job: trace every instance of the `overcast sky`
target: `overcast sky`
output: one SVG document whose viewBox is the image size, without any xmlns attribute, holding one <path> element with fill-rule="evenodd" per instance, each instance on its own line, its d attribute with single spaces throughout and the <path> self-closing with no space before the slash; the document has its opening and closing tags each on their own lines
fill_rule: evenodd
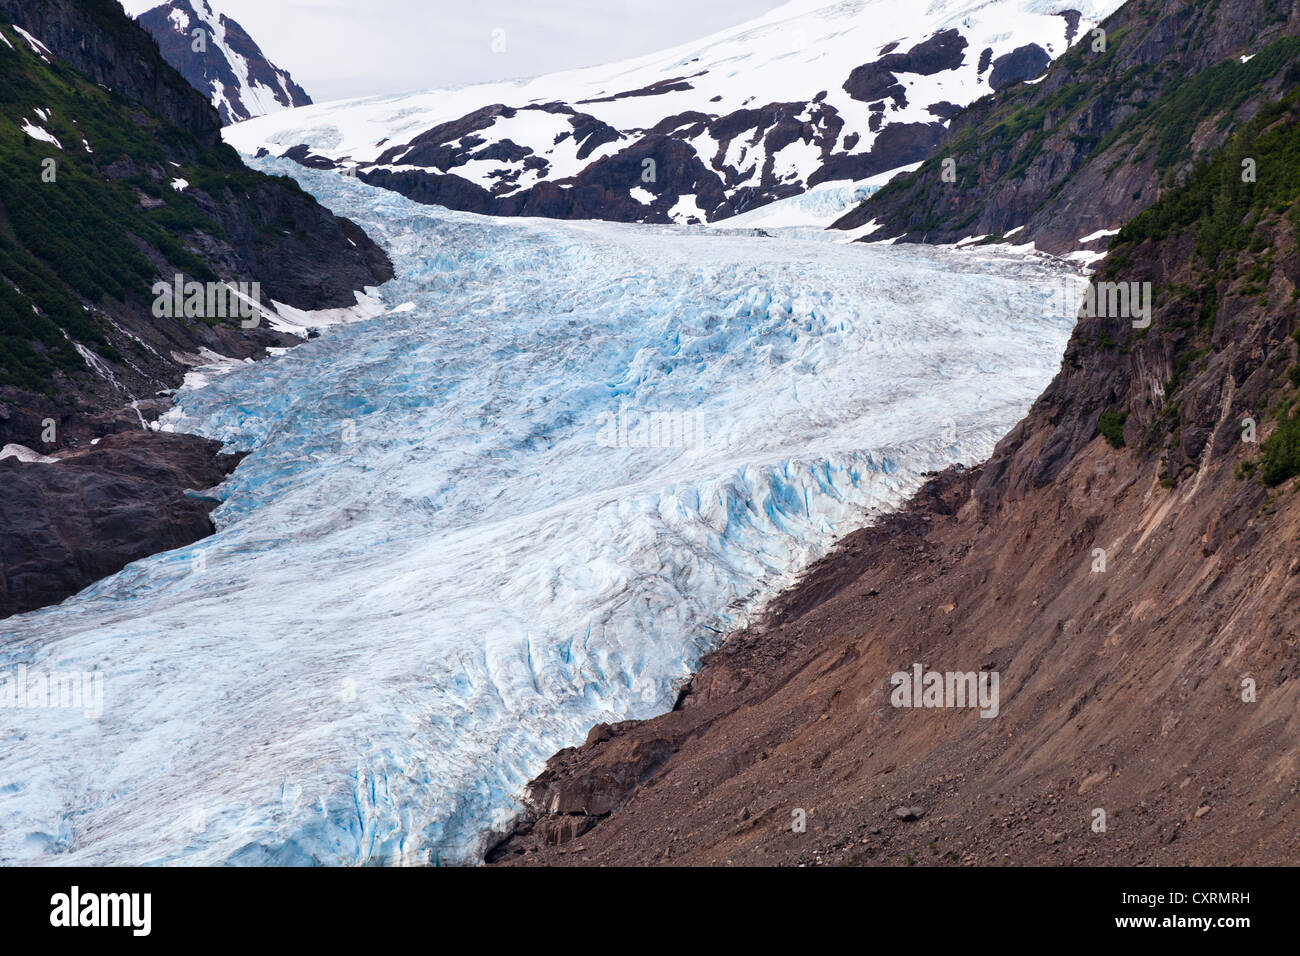
<svg viewBox="0 0 1300 956">
<path fill-rule="evenodd" d="M 621 59 L 666 48 L 745 21 L 782 4 L 782 0 L 211 0 L 214 8 L 242 24 L 272 62 L 288 70 L 316 101 L 528 76 Z M 121 0 L 129 13 L 136 15 L 159 4 L 159 0 Z M 495 30 L 504 30 L 505 53 L 491 51 Z"/>
</svg>

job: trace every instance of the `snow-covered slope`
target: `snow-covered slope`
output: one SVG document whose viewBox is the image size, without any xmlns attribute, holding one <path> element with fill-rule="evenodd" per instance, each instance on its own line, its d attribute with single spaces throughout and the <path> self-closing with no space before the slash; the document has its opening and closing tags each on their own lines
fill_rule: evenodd
<svg viewBox="0 0 1300 956">
<path fill-rule="evenodd" d="M 272 64 L 239 23 L 218 12 L 205 0 L 169 0 L 139 16 L 139 23 L 154 36 L 165 59 L 195 87 L 210 97 L 225 125 L 276 112 L 283 109 L 311 104 L 311 99 L 287 72 Z"/>
<path fill-rule="evenodd" d="M 1057 371 L 1081 289 L 1040 262 L 1001 254 L 764 238 L 717 229 L 489 218 L 419 206 L 395 194 L 277 160 L 269 171 L 292 171 L 335 212 L 351 217 L 389 248 L 400 277 L 383 289 L 393 313 L 335 329 L 287 353 L 182 391 L 169 422 L 253 450 L 220 494 L 215 537 L 137 563 L 59 606 L 0 622 L 0 704 L 21 664 L 29 675 L 100 673 L 103 715 L 68 709 L 0 707 L 0 863 L 224 862 L 346 863 L 472 860 L 551 753 L 582 741 L 593 724 L 665 712 L 704 650 L 834 541 L 918 487 L 923 471 L 984 457 Z"/>
<path fill-rule="evenodd" d="M 795 0 L 750 23 L 664 52 L 627 62 L 518 81 L 322 105 L 247 123 L 228 131 L 228 140 L 247 153 L 264 149 L 319 168 L 342 168 L 422 202 L 493 214 L 682 223 L 718 220 L 826 183 L 860 181 L 926 158 L 953 112 L 995 88 L 1038 77 L 1055 57 L 1121 4 L 1119 0 L 939 0 L 927 3 L 893 0 Z"/>
</svg>

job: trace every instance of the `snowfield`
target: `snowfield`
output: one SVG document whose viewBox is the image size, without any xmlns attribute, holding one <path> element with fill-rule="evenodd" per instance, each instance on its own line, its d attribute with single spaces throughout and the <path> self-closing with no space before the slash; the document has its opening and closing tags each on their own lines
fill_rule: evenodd
<svg viewBox="0 0 1300 956">
<path fill-rule="evenodd" d="M 340 176 L 270 160 L 261 167 L 294 175 L 336 213 L 353 218 L 389 249 L 400 276 L 382 290 L 388 314 L 331 329 L 300 347 L 257 364 L 239 363 L 180 394 L 165 427 L 200 432 L 252 452 L 220 492 L 215 537 L 135 564 L 59 606 L 0 622 L 0 706 L 14 673 L 103 673 L 103 710 L 0 707 L 0 862 L 54 864 L 406 864 L 474 861 L 517 810 L 522 787 L 557 749 L 581 742 L 593 724 L 664 713 L 702 654 L 844 534 L 900 502 L 929 470 L 984 458 L 1058 370 L 1083 283 L 1039 259 L 987 250 L 877 247 L 713 229 L 481 217 L 422 205 Z"/>
<path fill-rule="evenodd" d="M 637 59 L 527 79 L 318 104 L 251 120 L 226 129 L 227 140 L 247 154 L 263 148 L 280 157 L 300 147 L 320 169 L 332 163 L 421 200 L 475 212 L 650 222 L 718 221 L 826 183 L 859 182 L 926 159 L 950 115 L 1003 85 L 1033 78 L 1122 4 L 1120 0 L 793 0 L 745 24 Z M 932 46 L 940 34 L 948 34 L 946 53 Z M 652 179 L 644 179 L 646 158 L 657 163 Z"/>
</svg>

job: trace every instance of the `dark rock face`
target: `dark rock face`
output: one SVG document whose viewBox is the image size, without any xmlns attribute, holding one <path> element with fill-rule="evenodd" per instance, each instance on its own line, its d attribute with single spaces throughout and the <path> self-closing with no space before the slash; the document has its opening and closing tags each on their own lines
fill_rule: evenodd
<svg viewBox="0 0 1300 956">
<path fill-rule="evenodd" d="M 932 75 L 960 67 L 964 61 L 964 51 L 970 43 L 955 28 L 937 33 L 903 53 L 890 53 L 882 56 L 878 63 L 886 69 L 898 72 Z"/>
<path fill-rule="evenodd" d="M 868 102 L 892 98 L 899 107 L 906 105 L 905 91 L 894 74 L 899 73 L 930 75 L 960 67 L 964 61 L 964 50 L 970 44 L 955 28 L 937 33 L 904 53 L 887 53 L 874 62 L 862 65 L 853 70 L 842 88 L 855 99 Z"/>
<path fill-rule="evenodd" d="M 25 463 L 11 457 L 0 461 L 0 618 L 58 602 L 96 581 L 148 555 L 185 546 L 214 532 L 209 515 L 216 503 L 185 496 L 186 490 L 201 491 L 222 482 L 243 456 L 220 454 L 220 443 L 194 437 L 137 430 L 117 434 L 53 464 Z"/>
<path fill-rule="evenodd" d="M 355 291 L 367 286 L 380 286 L 395 275 L 388 257 L 359 226 L 332 213 L 303 192 L 287 189 L 283 183 L 268 178 L 247 190 L 242 198 L 233 195 L 233 190 L 215 192 L 212 209 L 224 226 L 222 241 L 211 246 L 214 253 L 227 257 L 232 263 L 231 275 L 251 275 L 261 282 L 264 297 L 310 311 L 355 305 Z M 267 244 L 262 238 L 273 230 L 279 231 L 275 241 Z"/>
<path fill-rule="evenodd" d="M 54 0 L 0 0 L 0 16 L 8 15 L 74 66 L 90 71 L 85 81 L 108 83 L 137 106 L 134 123 L 121 131 L 121 157 L 98 152 L 66 156 L 60 163 L 76 163 L 107 192 L 120 182 L 147 183 L 166 194 L 175 169 L 195 163 L 207 174 L 205 183 L 187 189 L 197 208 L 176 235 L 216 275 L 261 283 L 263 298 L 310 310 L 354 305 L 356 290 L 381 284 L 393 275 L 387 257 L 357 226 L 332 215 L 291 182 L 251 172 L 219 138 L 219 124 L 214 110 L 163 61 L 154 43 L 112 0 L 81 0 L 75 4 Z M 100 371 L 55 372 L 46 392 L 0 388 L 0 439 L 51 453 L 116 429 L 108 424 L 123 404 L 175 387 L 205 349 L 236 358 L 259 356 L 265 347 L 293 344 L 297 339 L 265 328 L 154 317 L 150 289 L 142 282 L 137 295 L 96 304 L 108 347 Z M 76 121 L 78 111 L 96 110 L 91 97 L 74 89 L 57 108 Z M 159 248 L 143 250 L 160 278 L 191 271 L 169 262 Z M 16 179 L 5 202 L 23 203 L 23 190 L 49 189 L 36 180 Z M 52 71 L 29 54 L 25 59 L 6 59 L 6 69 Z M 47 240 L 14 224 L 12 237 L 22 246 Z M 57 423 L 58 442 L 52 447 L 42 443 L 47 418 Z M 135 247 L 140 240 L 123 233 L 121 243 Z M 82 206 L 72 211 L 92 218 L 96 210 Z M 129 414 L 133 427 L 140 427 L 137 415 Z M 112 349 L 131 360 L 115 358 Z"/>
<path fill-rule="evenodd" d="M 587 159 L 594 150 L 608 143 L 616 142 L 620 135 L 616 129 L 604 122 L 585 115 L 574 115 L 570 121 L 574 128 L 572 134 L 576 142 L 583 144 L 576 155 L 580 159 Z"/>
<path fill-rule="evenodd" d="M 612 102 L 617 100 L 635 97 L 654 96 L 672 92 L 689 90 L 694 87 L 685 78 L 663 80 L 642 88 L 603 97 L 580 100 L 577 105 L 589 104 L 603 102 Z"/>
<path fill-rule="evenodd" d="M 302 309 L 334 308 L 354 304 L 353 292 L 365 285 L 379 285 L 392 277 L 391 265 L 369 238 L 355 228 L 347 235 L 339 220 L 296 187 L 276 178 L 261 177 L 253 195 L 243 188 L 213 192 L 210 211 L 232 240 L 216 240 L 212 254 L 226 259 L 226 273 L 260 281 L 278 300 Z M 205 148 L 230 158 L 232 169 L 242 169 L 233 152 L 220 141 L 220 121 L 210 105 L 165 62 L 147 34 L 123 14 L 115 0 L 0 0 L 0 17 L 26 29 L 88 79 L 110 89 L 187 132 Z M 147 130 L 153 118 L 141 116 L 140 139 L 155 138 L 168 158 L 181 162 L 194 158 L 187 144 L 170 139 L 165 130 Z M 167 169 L 152 163 L 140 163 L 128 157 L 120 179 L 143 173 L 165 182 Z M 269 250 L 254 250 L 254 235 L 274 231 L 277 237 Z"/>
<path fill-rule="evenodd" d="M 843 87 L 854 99 L 869 102 L 891 98 L 899 105 L 905 104 L 905 91 L 892 71 L 878 61 L 854 68 Z"/>
<path fill-rule="evenodd" d="M 1030 43 L 994 60 L 989 80 L 990 87 L 996 91 L 1015 83 L 1040 77 L 1052 60 L 1046 51 L 1036 44 Z"/>
<path fill-rule="evenodd" d="M 223 14 L 217 14 L 205 0 L 170 0 L 140 15 L 138 21 L 157 41 L 163 56 L 194 88 L 212 99 L 224 126 L 265 113 L 268 100 L 284 108 L 310 105 L 311 99 L 287 72 L 271 63 L 241 25 Z M 201 50 L 195 50 L 194 30 L 202 30 L 206 35 Z M 236 63 L 247 77 L 246 85 L 235 70 Z"/>
<path fill-rule="evenodd" d="M 0 18 L 28 31 L 89 80 L 131 100 L 165 120 L 190 132 L 205 146 L 216 147 L 221 143 L 220 122 L 206 99 L 177 73 L 156 68 L 160 60 L 155 44 L 124 15 L 120 5 L 102 0 L 0 0 Z"/>
<path fill-rule="evenodd" d="M 292 148 L 284 153 L 282 158 L 288 158 L 305 167 L 324 170 L 335 168 L 335 164 L 325 157 L 312 154 L 306 145 L 300 145 Z M 261 154 L 265 156 L 265 151 Z"/>
<path fill-rule="evenodd" d="M 833 179 L 859 179 L 885 172 L 898 166 L 918 162 L 925 158 L 944 137 L 944 128 L 941 122 L 928 123 L 899 123 L 884 127 L 867 153 L 854 155 L 838 154 L 829 156 L 824 164 L 809 180 L 810 187 Z"/>
<path fill-rule="evenodd" d="M 404 165 L 429 166 L 444 172 L 456 165 L 461 165 L 474 158 L 472 149 L 456 148 L 454 141 L 461 140 L 476 132 L 489 128 L 498 116 L 513 118 L 517 111 L 502 104 L 490 104 L 456 120 L 436 126 L 420 134 L 408 143 L 390 148 L 379 157 L 376 165 L 388 165 L 400 162 Z M 285 157 L 296 159 L 291 150 Z M 483 143 L 480 138 L 474 145 Z"/>
<path fill-rule="evenodd" d="M 1076 36 L 1078 35 L 1078 30 L 1081 19 L 1081 13 L 1077 10 L 1070 9 L 1061 12 L 1059 15 L 1065 19 L 1067 24 L 1067 30 L 1065 40 L 1067 46 L 1072 45 Z"/>
</svg>

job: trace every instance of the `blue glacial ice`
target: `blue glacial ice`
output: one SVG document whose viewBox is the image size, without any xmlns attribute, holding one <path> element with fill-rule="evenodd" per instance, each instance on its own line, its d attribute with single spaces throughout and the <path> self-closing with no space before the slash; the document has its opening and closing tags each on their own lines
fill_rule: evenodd
<svg viewBox="0 0 1300 956">
<path fill-rule="evenodd" d="M 60 864 L 393 864 L 473 862 L 518 810 L 521 790 L 555 750 L 581 742 L 593 724 L 664 713 L 703 654 L 842 536 L 900 502 L 928 470 L 983 459 L 1054 375 L 1073 323 L 1080 283 L 1043 261 L 1005 252 L 852 245 L 685 228 L 482 218 L 419 205 L 362 183 L 266 161 L 265 169 L 291 172 L 336 212 L 354 218 L 390 250 L 400 276 L 381 291 L 392 313 L 332 330 L 294 350 L 181 391 L 164 427 L 212 436 L 252 453 L 222 489 L 215 537 L 138 562 L 60 605 L 0 622 L 0 671 L 101 671 L 105 706 L 96 720 L 75 709 L 0 709 L 0 861 Z"/>
</svg>

